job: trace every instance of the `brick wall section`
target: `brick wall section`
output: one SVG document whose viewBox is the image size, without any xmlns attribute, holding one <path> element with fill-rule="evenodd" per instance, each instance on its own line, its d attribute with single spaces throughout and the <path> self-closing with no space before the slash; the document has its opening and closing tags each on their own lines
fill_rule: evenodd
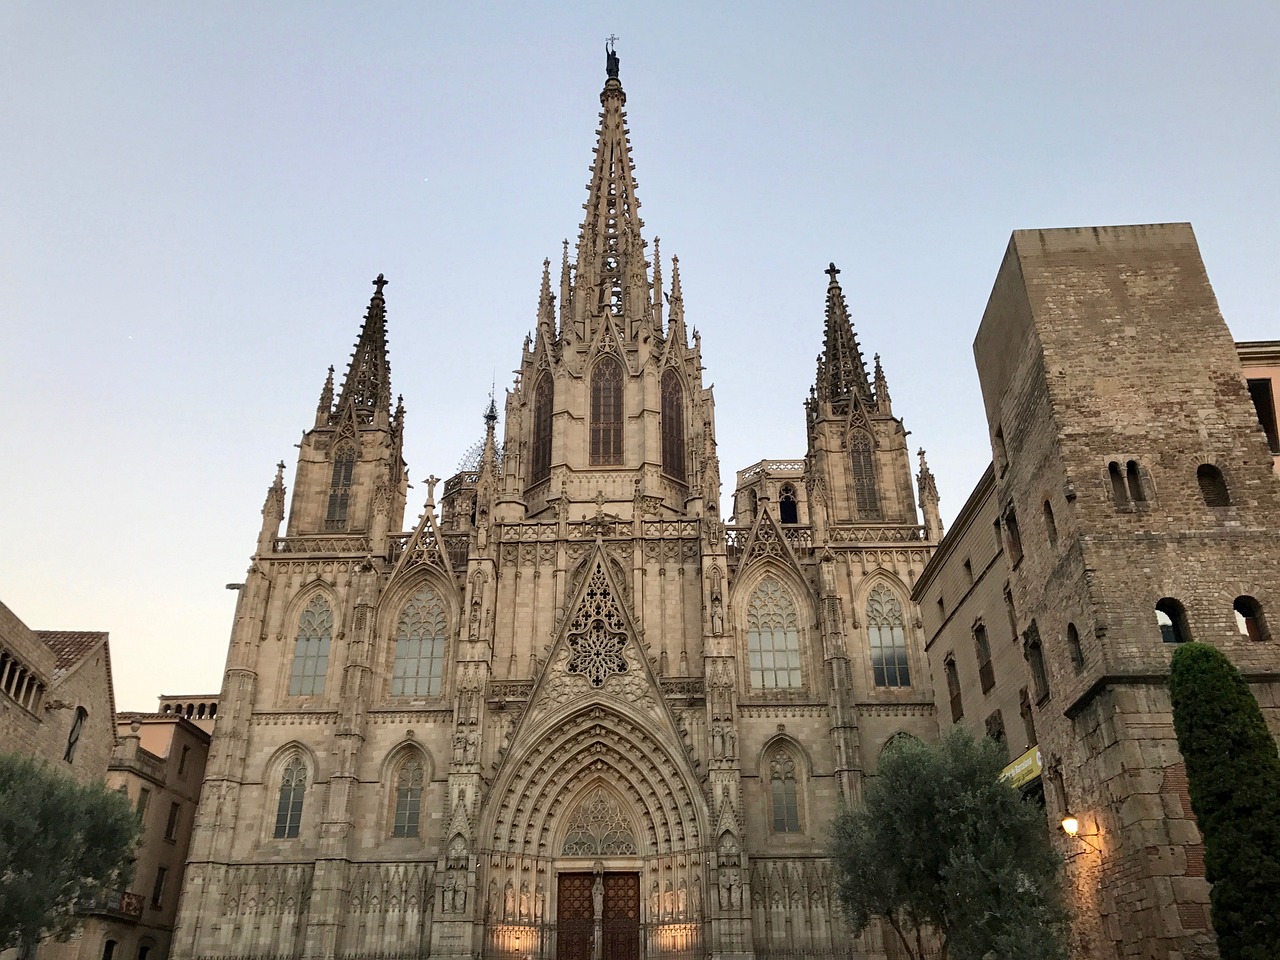
<svg viewBox="0 0 1280 960">
<path fill-rule="evenodd" d="M 1046 761 L 1060 764 L 1068 802 L 1101 854 L 1064 842 L 1073 878 L 1092 857 L 1100 867 L 1101 894 L 1097 916 L 1080 916 L 1076 931 L 1078 954 L 1164 959 L 1215 955 L 1205 919 L 1207 894 L 1198 829 L 1190 812 L 1166 689 L 1172 645 L 1163 643 L 1154 614 L 1156 602 L 1170 596 L 1184 605 L 1191 638 L 1220 645 L 1245 672 L 1258 674 L 1258 694 L 1266 709 L 1275 696 L 1261 675 L 1280 668 L 1276 644 L 1251 642 L 1237 633 L 1232 601 L 1245 594 L 1273 612 L 1280 551 L 1268 531 L 1280 509 L 1271 458 L 1245 386 L 1234 343 L 1221 317 L 1189 224 L 1015 232 L 974 345 L 989 425 L 1002 431 L 1009 467 L 996 481 L 1001 510 L 1011 506 L 1019 520 L 1025 556 L 1013 565 L 1013 587 L 1023 631 L 1034 621 L 1043 640 L 1050 694 L 1036 714 Z M 1207 507 L 1195 477 L 1200 464 L 1215 464 L 1225 476 L 1233 505 Z M 1117 499 L 1107 470 L 1135 461 L 1144 496 Z M 1063 638 L 1069 622 L 1078 629 L 1087 663 L 1077 672 Z M 1047 499 L 1054 510 L 1059 543 L 1052 547 L 1037 522 Z"/>
</svg>

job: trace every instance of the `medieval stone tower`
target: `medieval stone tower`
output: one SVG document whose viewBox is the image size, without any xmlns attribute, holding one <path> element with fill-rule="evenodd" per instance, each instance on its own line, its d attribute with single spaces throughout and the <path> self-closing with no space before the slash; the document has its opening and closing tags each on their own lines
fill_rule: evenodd
<svg viewBox="0 0 1280 960">
<path fill-rule="evenodd" d="M 557 292 L 545 263 L 534 335 L 525 341 L 498 444 L 498 404 L 490 404 L 479 463 L 429 490 L 421 517 L 402 533 L 407 484 L 401 452 L 405 415 L 390 393 L 384 280 L 379 276 L 349 369 L 335 398 L 332 370 L 298 459 L 285 537 L 284 465 L 268 493 L 257 549 L 237 606 L 215 736 L 174 947 L 176 957 L 641 957 L 885 956 L 877 930 L 853 944 L 840 925 L 824 842 L 841 798 L 855 799 L 883 744 L 896 733 L 936 734 L 932 693 L 909 588 L 941 535 L 935 485 L 922 463 L 920 525 L 905 439 L 878 362 L 869 378 L 833 267 L 829 272 L 825 341 L 807 414 L 807 457 L 759 463 L 739 473 L 731 523 L 720 520 L 713 392 L 703 383 L 700 339 L 687 328 L 677 260 L 665 286 L 656 242 L 647 258 L 616 58 L 611 52 L 585 216 L 574 252 L 565 243 Z"/>
</svg>

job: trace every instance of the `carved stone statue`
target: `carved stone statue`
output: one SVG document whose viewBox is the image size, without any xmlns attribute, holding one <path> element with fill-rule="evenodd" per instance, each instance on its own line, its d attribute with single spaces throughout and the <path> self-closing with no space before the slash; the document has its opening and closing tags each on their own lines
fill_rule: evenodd
<svg viewBox="0 0 1280 960">
<path fill-rule="evenodd" d="M 718 590 L 712 592 L 711 601 L 711 618 L 712 632 L 714 636 L 722 636 L 724 632 L 724 612 L 722 599 Z"/>
</svg>

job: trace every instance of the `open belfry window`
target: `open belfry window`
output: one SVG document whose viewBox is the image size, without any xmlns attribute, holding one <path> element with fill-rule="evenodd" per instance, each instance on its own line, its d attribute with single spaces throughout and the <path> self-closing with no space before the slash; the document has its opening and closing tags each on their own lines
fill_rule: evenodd
<svg viewBox="0 0 1280 960">
<path fill-rule="evenodd" d="M 620 465 L 623 461 L 623 372 L 620 362 L 610 357 L 606 357 L 597 362 L 592 370 L 591 381 L 590 465 Z"/>
<path fill-rule="evenodd" d="M 534 395 L 533 418 L 533 432 L 529 483 L 536 484 L 549 478 L 551 465 L 552 443 L 552 421 L 554 394 L 553 378 L 545 372 L 538 380 Z"/>
<path fill-rule="evenodd" d="M 661 384 L 661 440 L 663 472 L 673 479 L 684 482 L 686 478 L 686 453 L 684 409 L 684 392 L 678 373 L 669 367 L 663 374 Z"/>
<path fill-rule="evenodd" d="M 356 454 L 354 448 L 345 444 L 334 453 L 330 490 L 325 525 L 326 530 L 346 530 Z"/>
</svg>

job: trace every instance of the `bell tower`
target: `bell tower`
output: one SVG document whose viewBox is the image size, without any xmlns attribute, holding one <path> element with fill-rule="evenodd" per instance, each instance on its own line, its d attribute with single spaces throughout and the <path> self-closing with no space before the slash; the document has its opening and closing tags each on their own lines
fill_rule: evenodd
<svg viewBox="0 0 1280 960">
<path fill-rule="evenodd" d="M 699 334 L 688 338 L 677 258 L 672 259 L 671 287 L 664 292 L 658 240 L 654 241 L 652 263 L 647 256 L 625 113 L 626 96 L 618 77 L 618 57 L 610 48 L 588 196 L 573 258 L 564 241 L 558 297 L 552 292 L 550 262 L 545 260 L 534 335 L 526 340 L 515 386 L 507 395 L 503 488 L 499 512 L 504 520 L 532 518 L 564 508 L 575 517 L 598 511 L 630 519 L 638 513 L 656 517 L 696 516 L 716 509 L 719 492 L 712 393 L 703 383 Z"/>
<path fill-rule="evenodd" d="M 401 530 L 407 486 L 407 470 L 402 457 L 403 403 L 391 409 L 390 374 L 386 332 L 385 279 L 381 273 L 373 283 L 375 288 L 338 397 L 334 402 L 334 370 L 331 366 L 317 407 L 314 425 L 302 438 L 287 530 L 287 536 L 364 535 L 384 544 L 388 532 Z"/>
</svg>

